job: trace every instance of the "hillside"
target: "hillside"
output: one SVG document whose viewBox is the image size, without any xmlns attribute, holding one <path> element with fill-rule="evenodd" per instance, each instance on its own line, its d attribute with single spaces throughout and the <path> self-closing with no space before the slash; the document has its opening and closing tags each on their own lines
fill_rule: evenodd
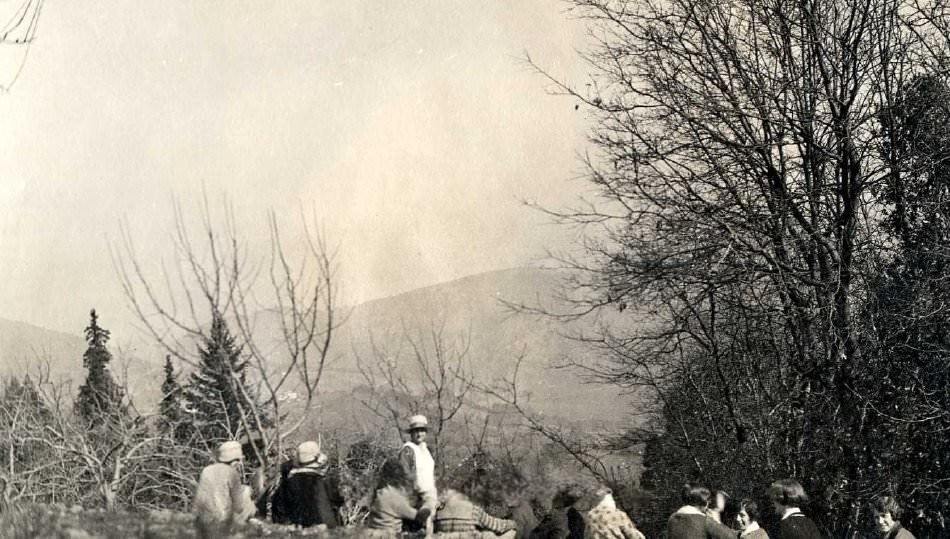
<svg viewBox="0 0 950 539">
<path fill-rule="evenodd" d="M 518 380 L 522 395 L 535 410 L 570 422 L 603 421 L 615 422 L 629 416 L 628 406 L 618 406 L 618 393 L 610 388 L 584 383 L 572 372 L 554 368 L 566 358 L 593 352 L 560 334 L 584 328 L 580 324 L 568 327 L 551 319 L 513 312 L 503 302 L 548 303 L 557 284 L 557 275 L 550 271 L 527 268 L 521 268 L 479 274 L 364 303 L 345 310 L 349 318 L 335 337 L 333 357 L 321 385 L 320 414 L 325 420 L 332 416 L 344 421 L 364 412 L 353 395 L 353 389 L 366 384 L 357 367 L 356 355 L 367 361 L 374 360 L 373 347 L 394 356 L 407 333 L 417 338 L 427 338 L 433 329 L 442 328 L 446 343 L 457 342 L 467 335 L 470 339 L 469 357 L 476 375 L 484 383 L 510 376 L 518 355 L 526 354 Z M 0 375 L 20 374 L 32 371 L 48 363 L 52 380 L 71 380 L 74 388 L 82 376 L 81 358 L 86 346 L 80 333 L 72 335 L 45 329 L 21 322 L 0 319 Z M 154 381 L 162 375 L 160 363 L 137 359 L 129 370 L 129 388 L 137 403 L 148 407 L 159 399 L 158 388 Z M 262 335 L 278 335 L 276 320 L 267 320 L 265 315 L 257 326 Z M 410 358 L 404 347 L 402 358 Z"/>
<path fill-rule="evenodd" d="M 72 335 L 51 330 L 12 320 L 0 319 L 0 376 L 32 374 L 48 366 L 51 380 L 61 380 L 71 378 L 82 366 L 81 358 L 85 348 L 85 343 L 80 334 Z"/>
<path fill-rule="evenodd" d="M 525 357 L 519 377 L 519 386 L 533 408 L 545 414 L 561 417 L 570 421 L 617 420 L 624 418 L 630 411 L 624 406 L 618 406 L 617 392 L 610 388 L 584 383 L 572 372 L 554 368 L 566 358 L 593 352 L 561 334 L 580 327 L 567 327 L 551 319 L 515 312 L 505 306 L 504 302 L 548 303 L 556 289 L 557 277 L 550 271 L 527 268 L 520 268 L 480 274 L 361 304 L 350 311 L 347 323 L 337 336 L 337 358 L 327 374 L 325 392 L 345 391 L 364 383 L 356 364 L 356 353 L 366 360 L 373 358 L 372 340 L 378 349 L 390 352 L 398 350 L 402 335 L 407 332 L 417 337 L 428 337 L 433 329 L 442 327 L 445 340 L 451 342 L 469 334 L 471 340 L 469 356 L 477 376 L 485 382 L 510 376 L 518 355 L 523 352 Z"/>
</svg>

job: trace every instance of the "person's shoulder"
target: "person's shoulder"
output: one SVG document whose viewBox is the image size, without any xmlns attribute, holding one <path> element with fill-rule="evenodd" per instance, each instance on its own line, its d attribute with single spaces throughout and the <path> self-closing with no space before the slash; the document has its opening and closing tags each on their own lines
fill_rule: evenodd
<svg viewBox="0 0 950 539">
<path fill-rule="evenodd" d="M 810 518 L 803 514 L 795 514 L 783 519 L 780 525 L 782 538 L 810 538 L 814 537 L 818 538 L 822 537 L 816 524 Z"/>
<path fill-rule="evenodd" d="M 916 539 L 914 535 L 910 531 L 905 528 L 901 528 L 895 536 L 895 539 Z"/>
</svg>

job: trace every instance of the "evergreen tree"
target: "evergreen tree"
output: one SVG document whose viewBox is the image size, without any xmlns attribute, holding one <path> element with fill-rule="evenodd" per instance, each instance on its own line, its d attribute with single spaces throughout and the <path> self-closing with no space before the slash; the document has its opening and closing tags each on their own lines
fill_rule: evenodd
<svg viewBox="0 0 950 539">
<path fill-rule="evenodd" d="M 182 407 L 183 389 L 179 382 L 170 356 L 166 356 L 164 371 L 165 376 L 161 387 L 162 398 L 159 404 L 159 411 L 161 419 L 161 426 L 162 432 L 170 436 L 175 442 L 186 442 L 190 434 L 189 425 L 185 418 Z"/>
<path fill-rule="evenodd" d="M 162 399 L 159 407 L 161 416 L 167 425 L 174 425 L 180 422 L 182 414 L 181 409 L 181 397 L 182 389 L 178 381 L 170 356 L 166 356 L 164 368 L 165 377 L 161 387 L 162 395 Z"/>
<path fill-rule="evenodd" d="M 226 322 L 220 313 L 214 312 L 210 334 L 198 349 L 200 364 L 197 370 L 191 374 L 189 383 L 184 392 L 184 398 L 194 418 L 193 427 L 205 443 L 212 445 L 228 439 L 236 439 L 247 432 L 242 420 L 242 409 L 250 417 L 252 393 L 246 382 L 247 363 L 241 359 L 241 349 L 229 331 Z"/>
<path fill-rule="evenodd" d="M 97 312 L 93 309 L 90 314 L 90 324 L 85 330 L 88 347 L 83 357 L 83 364 L 87 371 L 86 381 L 80 388 L 75 405 L 76 413 L 83 419 L 89 422 L 97 421 L 101 422 L 103 417 L 112 417 L 122 413 L 122 400 L 124 395 L 122 390 L 114 381 L 108 368 L 108 364 L 112 358 L 107 348 L 110 332 L 99 325 Z"/>
</svg>

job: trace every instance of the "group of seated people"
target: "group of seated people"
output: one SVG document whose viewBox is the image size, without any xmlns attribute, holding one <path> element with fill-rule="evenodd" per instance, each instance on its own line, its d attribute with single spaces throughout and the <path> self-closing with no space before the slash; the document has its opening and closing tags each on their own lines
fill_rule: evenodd
<svg viewBox="0 0 950 539">
<path fill-rule="evenodd" d="M 275 524 L 290 524 L 304 528 L 317 526 L 332 528 L 340 525 L 336 510 L 341 501 L 335 498 L 326 478 L 328 460 L 316 442 L 304 442 L 297 447 L 294 459 L 281 467 L 280 479 L 274 488 L 263 493 L 264 503 L 252 501 L 252 488 L 241 483 L 242 447 L 236 442 L 225 442 L 217 449 L 215 462 L 202 470 L 192 507 L 199 538 L 224 538 L 253 517 L 270 518 Z M 436 535 L 447 539 L 532 537 L 539 539 L 569 536 L 568 527 L 546 527 L 537 523 L 530 507 L 512 508 L 511 518 L 494 517 L 462 493 L 451 489 L 441 490 L 436 505 L 418 503 L 414 481 L 401 458 L 397 455 L 385 461 L 378 474 L 378 481 L 369 501 L 368 513 L 360 536 L 375 538 L 395 538 L 407 531 L 425 530 L 428 522 Z M 609 489 L 599 488 L 588 492 L 589 508 L 583 515 L 587 531 L 582 537 L 597 538 L 644 539 L 627 515 L 618 508 Z"/>
<path fill-rule="evenodd" d="M 684 505 L 670 516 L 667 524 L 666 539 L 769 539 L 769 534 L 759 525 L 760 507 L 753 499 L 743 499 L 733 505 L 733 518 L 724 519 L 729 495 L 722 491 L 712 490 L 694 484 L 686 484 L 682 496 Z M 814 522 L 800 509 L 808 504 L 808 498 L 802 485 L 794 479 L 783 479 L 774 482 L 768 487 L 766 494 L 778 521 L 775 531 L 780 539 L 820 539 L 824 537 Z M 914 539 L 913 534 L 903 528 L 899 520 L 901 509 L 894 497 L 882 496 L 875 499 L 869 506 L 879 536 L 886 539 Z"/>
<path fill-rule="evenodd" d="M 553 498 L 551 511 L 538 523 L 530 507 L 513 510 L 507 519 L 492 516 L 462 493 L 449 489 L 439 491 L 437 504 L 419 503 L 413 477 L 397 454 L 382 465 L 369 505 L 361 536 L 380 539 L 396 538 L 406 531 L 430 530 L 447 539 L 527 537 L 533 539 L 645 539 L 628 516 L 617 506 L 610 489 L 602 486 L 582 492 L 562 490 Z M 231 441 L 218 446 L 216 462 L 202 469 L 193 505 L 198 536 L 202 538 L 226 538 L 234 528 L 255 516 L 271 518 L 274 523 L 295 525 L 304 528 L 318 526 L 333 528 L 340 524 L 336 510 L 343 500 L 334 498 L 326 480 L 328 460 L 316 442 L 305 442 L 296 447 L 295 458 L 283 465 L 276 488 L 263 493 L 264 504 L 251 501 L 251 488 L 242 484 L 240 469 L 244 454 L 239 443 Z M 733 517 L 724 520 L 728 494 L 688 483 L 683 490 L 683 506 L 669 517 L 665 535 L 666 539 L 768 539 L 769 535 L 758 523 L 759 507 L 753 500 L 744 499 L 734 504 Z M 786 479 L 771 483 L 766 493 L 779 522 L 776 531 L 780 539 L 817 539 L 823 537 L 814 523 L 800 509 L 808 503 L 805 491 L 797 481 Z M 880 497 L 870 506 L 881 537 L 889 539 L 913 539 L 913 535 L 899 524 L 900 507 L 892 497 Z"/>
</svg>

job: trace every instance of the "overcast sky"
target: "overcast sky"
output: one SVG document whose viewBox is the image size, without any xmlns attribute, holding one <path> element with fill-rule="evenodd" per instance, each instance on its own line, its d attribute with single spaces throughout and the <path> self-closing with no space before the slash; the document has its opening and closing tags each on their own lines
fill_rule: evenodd
<svg viewBox="0 0 950 539">
<path fill-rule="evenodd" d="M 109 238 L 116 238 L 120 220 L 126 219 L 149 264 L 157 264 L 170 241 L 172 198 L 180 198 L 186 212 L 195 212 L 203 185 L 213 200 L 228 196 L 247 234 L 260 234 L 268 208 L 292 219 L 301 206 L 315 209 L 332 240 L 340 244 L 340 268 L 347 301 L 356 302 L 489 270 L 525 265 L 542 259 L 545 247 L 563 244 L 568 233 L 519 203 L 528 198 L 552 206 L 565 205 L 585 189 L 576 155 L 584 150 L 588 119 L 568 99 L 546 95 L 546 82 L 521 62 L 525 52 L 559 76 L 580 81 L 585 68 L 574 50 L 584 46 L 584 28 L 563 13 L 564 4 L 555 0 L 491 1 L 219 1 L 215 2 L 50 0 L 45 3 L 36 39 L 19 80 L 10 93 L 0 94 L 0 316 L 79 334 L 93 305 L 115 326 L 129 317 L 109 256 Z M 8 11 L 23 0 L 0 0 L 0 10 Z"/>
</svg>

